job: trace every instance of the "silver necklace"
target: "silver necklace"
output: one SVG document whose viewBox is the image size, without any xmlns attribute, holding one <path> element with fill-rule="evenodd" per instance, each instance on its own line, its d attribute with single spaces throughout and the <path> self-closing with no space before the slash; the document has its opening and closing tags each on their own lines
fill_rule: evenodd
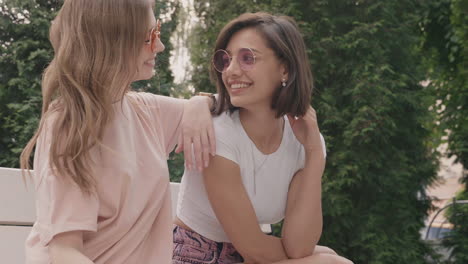
<svg viewBox="0 0 468 264">
<path fill-rule="evenodd" d="M 266 155 L 263 159 L 259 166 L 256 166 L 257 160 L 256 161 L 256 156 L 254 152 L 254 145 L 253 141 L 250 142 L 251 148 L 251 152 L 253 160 L 253 167 L 254 185 L 254 194 L 256 194 L 256 175 L 260 170 L 268 159 L 270 155 Z"/>
<path fill-rule="evenodd" d="M 254 152 L 254 142 L 251 140 L 250 139 L 251 152 L 253 160 L 253 167 L 254 185 L 254 193 L 256 196 L 256 174 L 261 170 L 271 154 L 267 154 L 263 159 L 259 166 L 256 166 L 256 158 Z M 284 134 L 284 130 L 285 122 L 283 118 L 283 125 L 281 137 L 280 146 L 281 146 L 282 141 Z M 261 151 L 257 151 L 263 154 L 264 155 Z"/>
</svg>

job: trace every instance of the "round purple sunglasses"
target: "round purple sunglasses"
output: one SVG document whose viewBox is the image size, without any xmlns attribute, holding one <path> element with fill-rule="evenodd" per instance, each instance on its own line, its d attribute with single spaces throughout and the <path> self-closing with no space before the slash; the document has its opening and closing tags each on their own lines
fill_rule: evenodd
<svg viewBox="0 0 468 264">
<path fill-rule="evenodd" d="M 212 60 L 213 65 L 216 71 L 221 73 L 225 72 L 230 65 L 232 61 L 233 57 L 227 51 L 223 49 L 218 49 L 214 54 Z M 256 57 L 253 51 L 249 48 L 241 48 L 238 52 L 236 58 L 239 65 L 242 70 L 247 71 L 252 69 L 256 61 Z"/>
</svg>

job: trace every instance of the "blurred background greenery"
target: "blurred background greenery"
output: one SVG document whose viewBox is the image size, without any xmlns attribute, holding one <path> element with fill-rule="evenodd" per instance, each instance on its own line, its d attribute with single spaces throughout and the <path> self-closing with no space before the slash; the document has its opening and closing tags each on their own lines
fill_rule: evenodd
<svg viewBox="0 0 468 264">
<path fill-rule="evenodd" d="M 194 0 L 192 13 L 186 9 L 187 1 L 173 0 L 169 1 L 156 1 L 156 16 L 164 18 L 162 38 L 167 50 L 158 57 L 157 76 L 149 81 L 135 83 L 134 89 L 179 97 L 188 97 L 196 91 L 216 91 L 207 74 L 216 35 L 225 23 L 244 12 L 263 11 L 291 16 L 296 19 L 306 42 L 314 76 L 315 89 L 311 103 L 317 110 L 321 131 L 327 142 L 327 166 L 323 180 L 324 229 L 320 244 L 328 246 L 357 263 L 451 263 L 468 264 L 468 209 L 461 207 L 458 211 L 449 210 L 447 216 L 454 228 L 444 240 L 444 246 L 452 248 L 451 259 L 443 258 L 420 235 L 432 204 L 425 190 L 437 181 L 440 154 L 437 149 L 443 143 L 448 143 L 449 156 L 456 156 L 456 161 L 468 169 L 468 0 L 391 0 L 387 1 L 367 0 Z M 61 4 L 56 0 L 0 0 L 0 167 L 18 167 L 19 154 L 35 130 L 40 117 L 41 97 L 41 74 L 53 56 L 48 37 L 50 23 Z M 184 62 L 187 73 L 181 82 L 175 82 L 170 58 L 176 49 L 171 43 L 186 47 L 190 56 Z M 172 181 L 179 181 L 183 171 L 183 158 L 172 153 L 169 162 Z M 459 199 L 468 199 L 466 185 L 468 178 L 466 172 L 462 178 L 465 189 L 457 195 Z M 279 235 L 280 223 L 274 226 L 274 234 Z"/>
</svg>

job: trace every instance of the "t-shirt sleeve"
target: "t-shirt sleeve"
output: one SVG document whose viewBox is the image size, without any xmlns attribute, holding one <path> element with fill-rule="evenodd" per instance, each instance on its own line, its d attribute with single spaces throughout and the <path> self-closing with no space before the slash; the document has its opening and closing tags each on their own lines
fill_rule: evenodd
<svg viewBox="0 0 468 264">
<path fill-rule="evenodd" d="M 237 140 L 238 135 L 233 124 L 229 118 L 229 114 L 223 114 L 226 116 L 221 116 L 214 119 L 213 124 L 215 132 L 216 144 L 216 155 L 218 155 L 239 164 L 239 158 L 237 144 L 241 142 Z"/>
<path fill-rule="evenodd" d="M 34 164 L 34 179 L 36 195 L 36 219 L 35 226 L 40 234 L 41 243 L 45 246 L 58 234 L 71 231 L 97 231 L 97 226 L 99 204 L 98 197 L 94 194 L 86 194 L 81 191 L 79 187 L 70 180 L 55 176 L 52 171 L 49 165 L 49 154 L 51 134 L 45 126 L 37 140 Z"/>
<path fill-rule="evenodd" d="M 170 152 L 174 149 L 177 143 L 179 136 L 181 132 L 181 122 L 184 110 L 185 99 L 181 99 L 168 97 L 164 96 L 157 96 L 159 103 L 160 108 L 159 115 L 159 120 L 161 120 L 161 124 L 164 136 L 165 147 L 166 151 L 166 155 L 169 156 Z"/>
<path fill-rule="evenodd" d="M 162 131 L 164 149 L 165 147 L 166 156 L 169 156 L 170 152 L 174 149 L 177 143 L 179 136 L 181 132 L 181 123 L 183 115 L 184 109 L 185 99 L 181 99 L 147 93 L 139 93 L 144 99 L 146 104 L 150 106 L 150 108 L 155 116 L 155 118 L 158 123 L 156 124 L 158 131 Z"/>
<path fill-rule="evenodd" d="M 326 144 L 324 138 L 322 134 L 320 134 L 321 141 L 322 145 L 322 149 L 324 157 L 325 158 L 327 157 Z"/>
</svg>

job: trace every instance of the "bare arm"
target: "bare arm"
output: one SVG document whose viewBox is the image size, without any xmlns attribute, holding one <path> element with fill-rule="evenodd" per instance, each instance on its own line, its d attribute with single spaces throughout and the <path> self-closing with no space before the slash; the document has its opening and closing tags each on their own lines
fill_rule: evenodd
<svg viewBox="0 0 468 264">
<path fill-rule="evenodd" d="M 321 178 L 325 164 L 322 151 L 319 152 L 306 154 L 306 163 L 304 168 L 296 173 L 290 185 L 285 218 L 282 232 L 283 244 L 289 258 L 301 258 L 312 255 L 321 235 L 322 229 L 321 187 Z"/>
<path fill-rule="evenodd" d="M 178 140 L 178 145 L 175 151 L 178 153 L 184 151 L 184 156 L 186 163 L 188 169 L 196 169 L 201 172 L 209 163 L 209 155 L 215 153 L 216 147 L 214 132 L 210 110 L 213 106 L 213 100 L 205 96 L 195 96 L 190 99 L 185 101 L 184 112 L 181 123 L 182 127 L 181 133 Z M 193 150 L 194 158 L 192 158 L 192 148 Z"/>
<path fill-rule="evenodd" d="M 204 171 L 204 179 L 208 197 L 215 213 L 226 233 L 235 247 L 243 257 L 246 263 L 270 263 L 286 259 L 287 257 L 280 239 L 275 237 L 264 234 L 260 229 L 254 209 L 247 194 L 241 179 L 239 166 L 234 162 L 220 156 L 216 156 L 211 159 L 209 166 Z"/>
<path fill-rule="evenodd" d="M 305 115 L 299 118 L 289 117 L 290 124 L 297 139 L 303 145 L 305 153 L 305 161 L 304 168 L 296 173 L 289 187 L 286 213 L 282 233 L 284 247 L 289 258 L 303 258 L 312 255 L 316 245 L 320 238 L 322 230 L 321 185 L 321 180 L 325 165 L 325 161 L 320 133 L 317 123 L 315 110 L 310 106 Z"/>
<path fill-rule="evenodd" d="M 94 264 L 91 260 L 82 253 L 83 249 L 83 239 L 81 231 L 74 231 L 57 235 L 53 238 L 49 244 L 49 253 L 51 258 L 52 264 L 59 264 L 63 263 L 72 264 Z"/>
</svg>

